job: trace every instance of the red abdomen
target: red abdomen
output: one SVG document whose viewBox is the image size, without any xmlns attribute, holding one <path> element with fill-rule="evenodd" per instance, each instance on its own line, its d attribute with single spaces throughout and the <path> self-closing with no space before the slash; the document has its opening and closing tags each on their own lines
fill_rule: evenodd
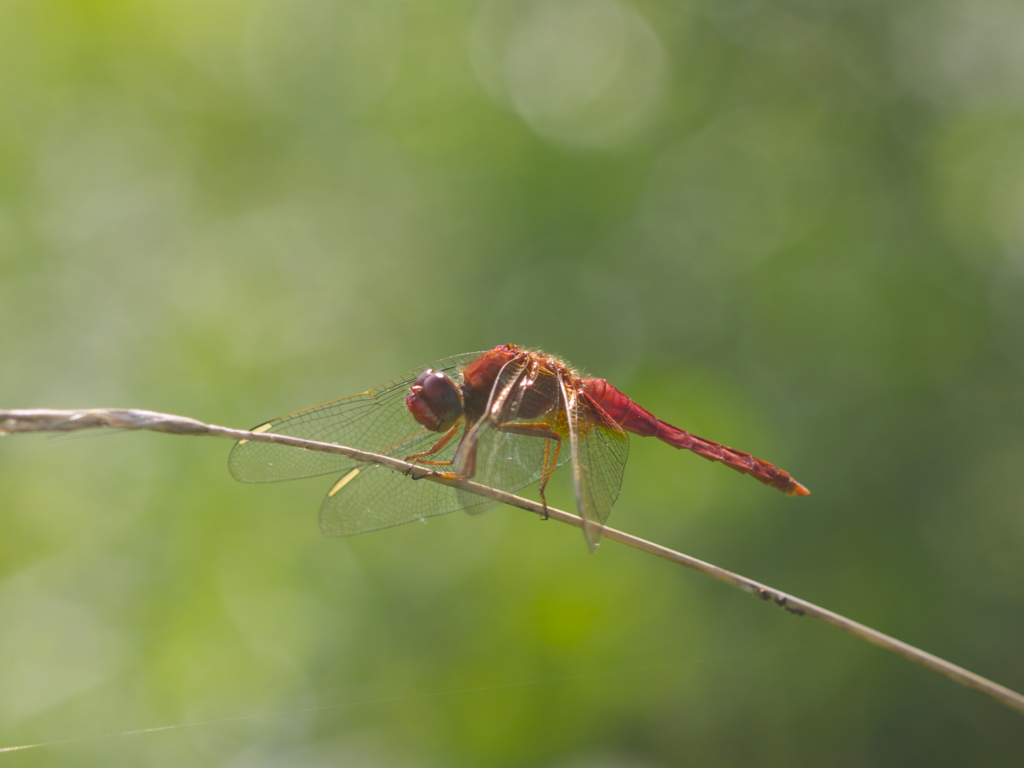
<svg viewBox="0 0 1024 768">
<path fill-rule="evenodd" d="M 791 495 L 806 495 L 810 492 L 786 472 L 751 455 L 694 435 L 660 420 L 606 381 L 599 379 L 583 379 L 582 384 L 585 391 L 606 414 L 626 431 L 642 436 L 653 436 L 677 448 L 689 450 L 709 460 L 723 463 L 735 470 L 752 476 L 759 481 Z"/>
</svg>

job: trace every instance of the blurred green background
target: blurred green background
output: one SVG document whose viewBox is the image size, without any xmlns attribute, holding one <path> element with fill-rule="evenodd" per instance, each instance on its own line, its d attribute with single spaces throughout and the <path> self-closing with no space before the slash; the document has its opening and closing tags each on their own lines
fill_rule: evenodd
<svg viewBox="0 0 1024 768">
<path fill-rule="evenodd" d="M 146 407 L 239 427 L 364 389 L 437 358 L 509 342 L 546 349 L 617 385 L 665 420 L 779 464 L 815 492 L 797 500 L 654 441 L 636 439 L 612 525 L 748 575 L 866 623 L 1012 687 L 1024 690 L 1024 46 L 1024 6 L 1017 1 L 500 0 L 443 2 L 3 0 L 0 4 L 0 405 L 7 407 Z M 353 539 L 322 538 L 315 515 L 331 477 L 262 487 L 236 484 L 226 471 L 227 442 L 138 433 L 60 440 L 25 435 L 0 441 L 0 745 L 71 741 L 0 756 L 7 765 L 410 766 L 1020 766 L 1024 737 L 1019 714 L 856 640 L 652 557 L 608 543 L 591 557 L 579 532 L 514 510 L 446 517 Z M 104 734 L 195 722 L 203 725 L 103 739 Z M 572 504 L 564 476 L 551 492 L 557 507 Z"/>
</svg>

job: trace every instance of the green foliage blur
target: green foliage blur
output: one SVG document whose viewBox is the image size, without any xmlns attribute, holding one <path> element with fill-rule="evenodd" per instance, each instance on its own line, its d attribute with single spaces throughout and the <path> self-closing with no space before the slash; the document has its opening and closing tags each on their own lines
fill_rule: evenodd
<svg viewBox="0 0 1024 768">
<path fill-rule="evenodd" d="M 1021 76 L 1024 6 L 1015 0 L 502 0 L 434 2 L 311 0 L 8 0 L 0 4 L 0 407 L 146 407 L 239 427 L 364 389 L 441 357 L 512 342 L 553 352 L 612 382 L 667 421 L 776 463 L 814 491 L 798 500 L 662 444 L 636 438 L 612 525 L 740 572 L 885 631 L 1018 690 L 1024 689 L 1024 83 Z M 235 484 L 226 470 L 227 442 L 137 433 L 57 440 L 27 435 L 0 439 L 0 746 L 50 744 L 0 757 L 13 766 L 557 766 L 567 768 L 694 766 L 1020 766 L 1024 735 L 1020 715 L 868 645 L 666 563 L 607 542 L 591 557 L 579 532 L 514 510 L 446 517 L 351 539 L 322 538 L 315 515 L 332 477 L 268 486 Z M 560 477 L 550 501 L 569 508 L 572 489 Z"/>
</svg>

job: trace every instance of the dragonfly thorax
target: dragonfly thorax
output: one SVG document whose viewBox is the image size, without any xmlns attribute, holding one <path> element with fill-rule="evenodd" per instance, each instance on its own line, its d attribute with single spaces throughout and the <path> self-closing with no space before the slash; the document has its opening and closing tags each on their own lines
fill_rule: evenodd
<svg viewBox="0 0 1024 768">
<path fill-rule="evenodd" d="M 464 409 L 461 390 L 448 376 L 432 369 L 427 369 L 416 378 L 406 398 L 406 406 L 416 421 L 431 431 L 444 432 L 453 427 L 463 413 Z"/>
</svg>

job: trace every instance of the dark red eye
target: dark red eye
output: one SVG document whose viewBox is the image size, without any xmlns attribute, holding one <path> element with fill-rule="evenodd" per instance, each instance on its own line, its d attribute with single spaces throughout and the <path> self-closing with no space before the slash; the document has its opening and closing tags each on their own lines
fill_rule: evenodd
<svg viewBox="0 0 1024 768">
<path fill-rule="evenodd" d="M 408 409 L 418 423 L 430 430 L 439 432 L 449 430 L 462 414 L 463 408 L 461 392 L 456 384 L 445 374 L 429 369 L 417 377 L 406 398 L 406 404 Z"/>
</svg>

